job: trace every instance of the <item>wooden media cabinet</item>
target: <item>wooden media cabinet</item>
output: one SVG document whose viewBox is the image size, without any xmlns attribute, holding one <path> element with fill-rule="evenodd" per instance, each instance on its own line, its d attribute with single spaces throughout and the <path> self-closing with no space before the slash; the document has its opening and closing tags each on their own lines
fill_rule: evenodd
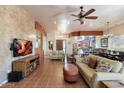
<svg viewBox="0 0 124 93">
<path fill-rule="evenodd" d="M 12 66 L 12 71 L 22 71 L 24 77 L 27 77 L 29 75 L 36 69 L 39 64 L 39 57 L 34 55 L 35 56 L 31 56 L 17 60 L 13 61 Z"/>
</svg>

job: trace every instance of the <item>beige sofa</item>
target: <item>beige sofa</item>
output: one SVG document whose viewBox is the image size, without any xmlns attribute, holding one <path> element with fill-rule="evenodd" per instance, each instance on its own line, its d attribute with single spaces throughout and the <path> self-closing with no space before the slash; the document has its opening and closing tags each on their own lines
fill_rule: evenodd
<svg viewBox="0 0 124 93">
<path fill-rule="evenodd" d="M 117 61 L 112 60 L 102 57 L 94 55 L 89 55 L 88 58 L 91 57 L 97 60 L 97 62 L 100 62 L 101 59 L 105 61 L 103 62 L 107 62 L 112 65 L 112 72 L 96 72 L 95 69 L 90 68 L 86 63 L 80 62 L 81 58 L 77 57 L 76 58 L 76 63 L 79 69 L 80 74 L 81 74 L 86 81 L 89 86 L 94 88 L 101 87 L 101 85 L 100 81 L 105 80 L 123 80 L 124 78 L 124 71 L 122 63 L 121 63 Z"/>
<path fill-rule="evenodd" d="M 48 59 L 58 59 L 63 60 L 64 58 L 64 51 L 59 51 L 61 50 L 57 51 L 58 50 L 54 51 L 49 51 L 48 55 Z"/>
</svg>

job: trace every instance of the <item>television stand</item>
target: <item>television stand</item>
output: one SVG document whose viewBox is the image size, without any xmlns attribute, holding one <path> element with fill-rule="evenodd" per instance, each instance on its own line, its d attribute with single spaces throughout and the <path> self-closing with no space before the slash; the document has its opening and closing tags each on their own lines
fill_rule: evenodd
<svg viewBox="0 0 124 93">
<path fill-rule="evenodd" d="M 29 75 L 38 67 L 39 63 L 39 57 L 35 55 L 33 56 L 31 56 L 17 60 L 13 61 L 12 65 L 12 69 L 13 73 L 15 71 L 21 71 L 22 72 L 24 77 L 27 77 Z"/>
</svg>

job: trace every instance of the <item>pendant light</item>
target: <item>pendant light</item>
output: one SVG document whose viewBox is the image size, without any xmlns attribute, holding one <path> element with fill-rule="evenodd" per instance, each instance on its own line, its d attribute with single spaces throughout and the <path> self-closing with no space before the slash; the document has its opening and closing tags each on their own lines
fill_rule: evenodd
<svg viewBox="0 0 124 93">
<path fill-rule="evenodd" d="M 107 23 L 107 30 L 106 28 L 107 34 L 103 36 L 108 37 L 110 37 L 114 35 L 110 33 L 109 26 L 110 22 L 108 20 Z"/>
</svg>

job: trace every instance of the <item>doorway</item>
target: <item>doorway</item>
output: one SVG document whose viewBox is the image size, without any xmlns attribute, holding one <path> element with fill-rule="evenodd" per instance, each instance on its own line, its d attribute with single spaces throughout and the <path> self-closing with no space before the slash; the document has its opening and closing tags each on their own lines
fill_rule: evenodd
<svg viewBox="0 0 124 93">
<path fill-rule="evenodd" d="M 63 40 L 56 40 L 56 50 L 63 50 Z"/>
</svg>

